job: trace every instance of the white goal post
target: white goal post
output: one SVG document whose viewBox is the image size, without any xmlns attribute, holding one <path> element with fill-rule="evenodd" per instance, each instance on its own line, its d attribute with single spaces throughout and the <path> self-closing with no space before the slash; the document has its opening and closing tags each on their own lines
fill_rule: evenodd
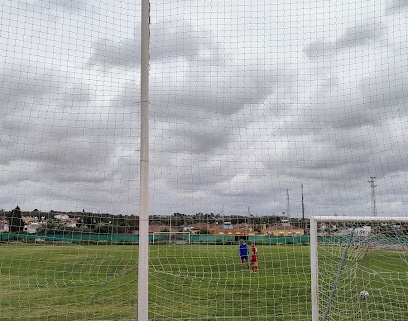
<svg viewBox="0 0 408 321">
<path fill-rule="evenodd" d="M 338 216 L 312 216 L 310 220 L 310 253 L 311 277 L 312 321 L 329 320 L 361 320 L 358 316 L 344 316 L 341 311 L 350 310 L 354 313 L 365 313 L 364 318 L 370 317 L 370 313 L 377 313 L 376 317 L 386 319 L 387 313 L 398 314 L 398 319 L 407 312 L 393 311 L 388 312 L 383 306 L 385 300 L 392 300 L 396 306 L 407 303 L 403 296 L 399 296 L 400 288 L 405 288 L 403 273 L 393 270 L 392 265 L 402 269 L 407 265 L 408 255 L 407 233 L 408 217 Z M 371 294 L 370 290 L 378 294 L 378 304 L 375 298 L 366 299 Z M 385 285 L 379 289 L 377 283 L 382 279 Z M 385 267 L 381 264 L 387 261 L 394 262 Z M 336 311 L 330 313 L 330 308 L 334 306 Z M 377 267 L 374 261 L 379 262 Z M 352 306 L 356 305 L 355 312 Z M 342 299 L 344 303 L 339 303 Z M 337 289 L 338 285 L 341 289 Z"/>
</svg>

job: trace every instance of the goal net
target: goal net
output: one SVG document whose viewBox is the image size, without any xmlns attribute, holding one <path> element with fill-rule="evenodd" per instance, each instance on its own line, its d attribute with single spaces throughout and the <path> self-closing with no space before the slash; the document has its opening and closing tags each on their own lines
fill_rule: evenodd
<svg viewBox="0 0 408 321">
<path fill-rule="evenodd" d="M 152 244 L 189 244 L 190 242 L 190 232 L 153 232 L 152 236 Z"/>
<path fill-rule="evenodd" d="M 167 238 L 172 238 L 176 235 L 186 237 L 186 234 L 168 233 L 155 233 L 154 237 L 165 237 L 164 244 L 155 242 L 149 246 L 149 315 L 154 320 L 241 320 L 245 321 L 256 320 L 310 320 L 311 316 L 309 250 L 309 238 L 304 235 L 289 234 L 277 223 L 281 230 L 276 231 L 276 236 L 261 233 L 264 223 L 268 228 L 275 225 L 273 216 L 262 216 L 254 218 L 250 223 L 244 223 L 250 219 L 245 215 L 222 216 L 216 213 L 213 218 L 183 217 L 183 220 L 173 217 L 172 227 L 180 224 L 185 219 L 193 219 L 192 226 L 208 225 L 209 234 L 190 233 L 190 242 L 167 242 Z M 252 246 L 253 242 L 257 252 L 257 262 L 252 262 Z M 247 246 L 248 250 L 247 256 L 240 257 L 242 246 Z M 245 227 L 254 230 L 253 235 L 244 234 Z M 293 222 L 292 229 L 300 232 L 301 228 Z M 279 236 L 279 232 L 286 232 L 286 236 Z M 230 229 L 231 224 L 234 229 Z"/>
<path fill-rule="evenodd" d="M 310 239 L 312 283 L 313 315 L 313 321 L 322 320 L 334 320 L 339 321 L 354 320 L 405 320 L 408 315 L 406 300 L 408 293 L 408 281 L 407 277 L 408 261 L 408 240 L 407 236 L 408 218 L 404 217 L 355 217 L 337 216 L 327 217 L 311 217 L 311 230 Z"/>
<path fill-rule="evenodd" d="M 349 215 L 408 216 L 408 140 L 408 1 L 399 0 L 278 0 L 0 0 L 0 321 L 126 321 L 131 320 L 218 321 L 310 321 L 312 314 L 309 237 L 310 215 Z M 349 308 L 335 303 L 345 301 L 356 314 L 388 319 L 388 305 L 394 309 L 394 320 L 408 319 L 402 311 L 407 305 L 397 288 L 405 286 L 403 271 L 374 265 L 404 259 L 403 251 L 361 238 L 358 249 L 353 247 L 356 232 L 340 273 L 338 265 L 349 235 L 326 240 L 327 259 L 326 293 L 319 296 L 319 310 L 329 306 L 328 319 Z M 369 293 L 369 300 L 354 300 L 358 285 Z M 252 270 L 252 242 L 256 248 L 257 270 Z M 240 255 L 241 240 L 247 243 L 249 255 Z M 336 275 L 340 274 L 336 291 L 330 294 Z M 404 238 L 387 236 L 390 241 Z"/>
</svg>

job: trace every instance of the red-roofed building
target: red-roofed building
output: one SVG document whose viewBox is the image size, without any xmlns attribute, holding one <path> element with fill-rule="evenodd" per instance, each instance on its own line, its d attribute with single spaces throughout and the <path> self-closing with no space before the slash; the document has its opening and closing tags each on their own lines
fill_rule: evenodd
<svg viewBox="0 0 408 321">
<path fill-rule="evenodd" d="M 295 236 L 304 235 L 304 230 L 300 228 L 291 225 L 287 223 L 280 223 L 275 225 L 267 227 L 264 227 L 263 232 L 264 235 L 283 236 Z"/>
</svg>

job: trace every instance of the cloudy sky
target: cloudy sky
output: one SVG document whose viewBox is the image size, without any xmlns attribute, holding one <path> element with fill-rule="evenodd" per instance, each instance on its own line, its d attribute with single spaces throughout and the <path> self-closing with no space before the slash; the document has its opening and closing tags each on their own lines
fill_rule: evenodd
<svg viewBox="0 0 408 321">
<path fill-rule="evenodd" d="M 372 191 L 368 179 L 376 177 L 375 197 L 378 215 L 406 215 L 408 172 L 407 108 L 408 88 L 408 0 L 336 1 L 278 0 L 241 0 L 199 1 L 176 0 L 172 1 L 151 1 L 150 74 L 150 214 L 203 213 L 270 215 L 289 211 L 292 217 L 301 217 L 302 183 L 306 215 L 371 215 Z M 9 210 L 19 206 L 23 210 L 90 211 L 117 214 L 137 214 L 139 207 L 140 95 L 140 1 L 108 0 L 0 0 L 0 100 L 1 104 L 0 141 L 0 208 Z"/>
</svg>

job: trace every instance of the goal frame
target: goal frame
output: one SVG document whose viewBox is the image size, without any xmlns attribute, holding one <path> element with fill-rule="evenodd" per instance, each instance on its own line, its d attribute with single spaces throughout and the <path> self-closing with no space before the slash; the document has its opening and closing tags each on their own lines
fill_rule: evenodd
<svg viewBox="0 0 408 321">
<path fill-rule="evenodd" d="M 408 217 L 397 217 L 393 216 L 387 217 L 383 216 L 379 217 L 375 216 L 312 216 L 310 219 L 310 255 L 311 277 L 311 291 L 312 313 L 312 321 L 319 321 L 320 316 L 319 313 L 319 295 L 318 272 L 318 255 L 317 226 L 319 222 L 354 222 L 358 223 L 365 222 L 375 223 L 388 222 L 401 222 L 408 223 Z"/>
<path fill-rule="evenodd" d="M 159 242 L 155 242 L 156 239 L 155 236 L 162 235 L 188 235 L 188 239 L 186 243 L 189 244 L 191 244 L 191 232 L 188 232 L 185 231 L 181 232 L 153 232 L 152 237 L 152 245 L 161 243 Z M 170 242 L 167 244 L 177 244 L 177 242 L 172 243 Z"/>
</svg>

